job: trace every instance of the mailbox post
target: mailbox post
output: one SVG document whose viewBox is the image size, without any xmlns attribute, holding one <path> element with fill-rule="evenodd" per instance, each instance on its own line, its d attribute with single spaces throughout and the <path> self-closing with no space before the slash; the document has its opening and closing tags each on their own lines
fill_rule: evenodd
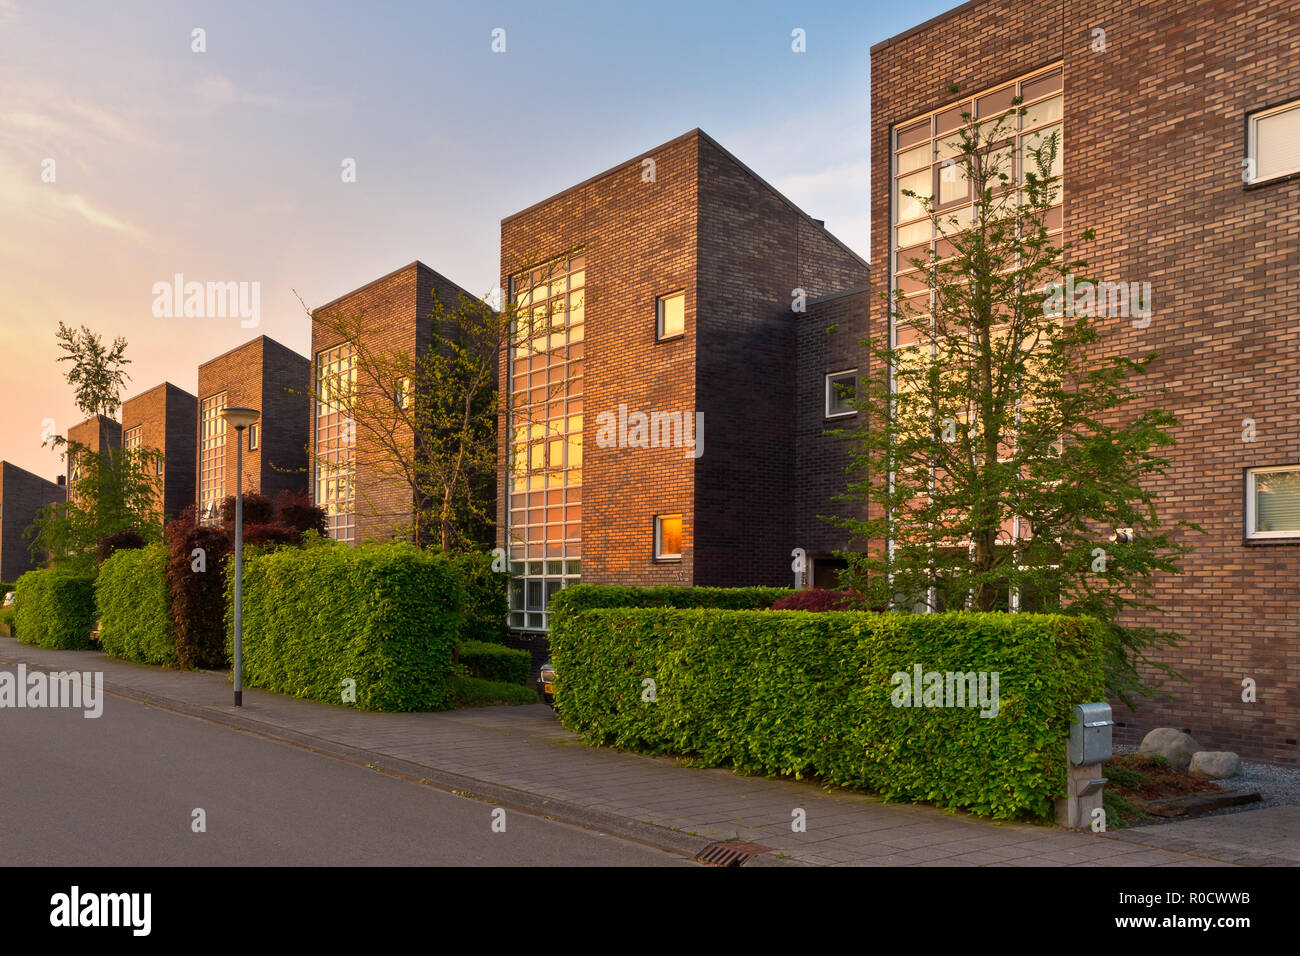
<svg viewBox="0 0 1300 956">
<path fill-rule="evenodd" d="M 1106 701 L 1075 705 L 1073 712 L 1067 751 L 1068 760 L 1067 795 L 1056 802 L 1057 820 L 1059 825 L 1073 829 L 1090 827 L 1094 818 L 1094 811 L 1102 808 L 1102 792 L 1106 779 L 1101 774 L 1101 766 L 1112 757 L 1112 709 Z"/>
</svg>

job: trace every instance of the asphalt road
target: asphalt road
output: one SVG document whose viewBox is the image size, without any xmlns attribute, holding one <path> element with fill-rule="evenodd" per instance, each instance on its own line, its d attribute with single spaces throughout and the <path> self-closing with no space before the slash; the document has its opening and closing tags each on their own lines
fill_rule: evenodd
<svg viewBox="0 0 1300 956">
<path fill-rule="evenodd" d="M 605 834 L 505 810 L 505 832 L 493 832 L 493 806 L 205 721 L 163 711 L 120 697 L 106 696 L 103 716 L 87 720 L 79 710 L 0 708 L 0 865 L 533 865 L 661 866 L 693 865 L 681 857 Z M 207 832 L 193 832 L 196 808 L 204 811 Z"/>
</svg>

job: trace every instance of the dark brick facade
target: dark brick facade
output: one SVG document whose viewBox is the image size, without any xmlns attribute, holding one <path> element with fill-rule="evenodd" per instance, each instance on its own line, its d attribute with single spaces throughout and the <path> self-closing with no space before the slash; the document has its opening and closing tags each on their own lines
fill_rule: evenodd
<svg viewBox="0 0 1300 956">
<path fill-rule="evenodd" d="M 582 580 L 593 583 L 722 585 L 791 582 L 790 551 L 797 546 L 794 421 L 797 333 L 802 317 L 792 310 L 795 288 L 811 298 L 865 284 L 867 265 L 700 130 L 695 130 L 502 221 L 502 289 L 519 268 L 580 247 L 586 260 L 586 328 L 584 366 Z M 680 448 L 599 447 L 595 439 L 597 416 L 625 404 L 632 410 L 704 414 L 703 453 L 697 460 Z M 683 518 L 681 561 L 654 561 L 653 517 L 680 512 Z M 685 332 L 680 338 L 656 341 L 656 298 L 679 291 L 685 292 Z M 497 543 L 505 544 L 506 427 L 501 423 Z M 653 160 L 653 181 L 648 181 L 646 160 Z"/>
<path fill-rule="evenodd" d="M 1170 685 L 1173 701 L 1146 703 L 1136 715 L 1117 703 L 1121 741 L 1133 742 L 1156 725 L 1190 729 L 1202 746 L 1300 765 L 1300 542 L 1244 545 L 1244 468 L 1300 463 L 1300 354 L 1296 348 L 1296 316 L 1300 309 L 1300 178 L 1245 187 L 1242 178 L 1247 113 L 1300 98 L 1300 20 L 1293 0 L 1094 0 L 1064 4 L 1042 0 L 982 0 L 873 47 L 871 60 L 872 262 L 885 264 L 890 252 L 890 130 L 896 124 L 1049 64 L 1064 63 L 1064 207 L 1067 238 L 1092 227 L 1097 239 L 1080 247 L 1091 274 L 1107 280 L 1151 281 L 1155 314 L 1144 330 L 1118 319 L 1114 346 L 1127 355 L 1160 352 L 1149 383 L 1172 391 L 1151 398 L 1180 418 L 1171 475 L 1156 488 L 1161 519 L 1197 521 L 1208 533 L 1177 535 L 1197 550 L 1184 561 L 1185 575 L 1160 582 L 1155 600 L 1167 613 L 1132 618 L 1182 633 L 1184 646 L 1159 655 L 1191 681 Z M 1257 682 L 1258 703 L 1241 701 L 1244 678 Z M 1256 441 L 1243 442 L 1243 419 L 1256 422 Z M 1094 50 L 1094 27 L 1105 30 L 1106 49 Z M 875 306 L 872 325 L 884 332 L 884 313 Z"/>
<path fill-rule="evenodd" d="M 166 520 L 172 520 L 187 506 L 196 501 L 194 465 L 197 459 L 197 397 L 170 383 L 164 383 L 123 402 L 121 427 L 124 441 L 128 440 L 133 429 L 140 428 L 140 447 L 162 454 L 162 478 L 158 506 Z"/>
<path fill-rule="evenodd" d="M 867 369 L 867 357 L 861 343 L 868 319 L 868 291 L 863 287 L 810 300 L 797 325 L 798 359 L 794 429 L 795 453 L 795 546 L 803 548 L 811 563 L 809 582 L 830 588 L 839 584 L 834 572 L 843 563 L 833 555 L 854 545 L 848 532 L 822 516 L 865 518 L 865 503 L 837 500 L 847 490 L 851 439 L 826 434 L 829 429 L 851 430 L 859 426 L 859 413 L 830 419 L 826 415 L 826 377 L 829 373 Z"/>
<path fill-rule="evenodd" d="M 199 366 L 197 402 L 200 408 L 204 399 L 225 392 L 227 406 L 251 407 L 260 411 L 258 449 L 249 450 L 246 430 L 243 454 L 243 487 L 246 493 L 254 490 L 275 500 L 282 491 L 305 492 L 308 486 L 307 455 L 309 428 L 309 359 L 265 336 L 261 336 Z M 235 429 L 227 429 L 226 439 L 224 496 L 235 494 L 237 445 Z M 199 491 L 198 452 L 195 456 L 195 482 L 196 504 Z M 196 427 L 196 436 L 200 434 L 201 422 Z"/>
<path fill-rule="evenodd" d="M 65 487 L 59 483 L 45 479 L 5 461 L 0 463 L 0 581 L 12 583 L 22 574 L 35 567 L 29 552 L 30 540 L 25 537 L 25 533 L 35 520 L 40 508 L 65 501 Z"/>
<path fill-rule="evenodd" d="M 473 300 L 478 298 L 418 260 L 313 310 L 312 343 L 313 364 L 321 352 L 344 343 L 341 335 L 324 327 L 315 317 L 361 318 L 370 335 L 364 347 L 377 355 L 424 357 L 432 345 L 434 303 L 440 302 L 445 313 L 457 308 L 461 295 Z M 410 484 L 398 471 L 391 457 L 360 428 L 356 433 L 355 455 L 356 467 L 355 496 L 356 541 L 382 540 L 406 533 L 411 525 L 414 505 Z M 410 427 L 402 426 L 401 442 L 409 450 L 411 441 Z M 315 448 L 316 415 L 312 414 L 310 428 L 311 448 Z M 377 383 L 364 381 L 368 377 L 358 374 L 358 387 L 375 387 Z"/>
</svg>

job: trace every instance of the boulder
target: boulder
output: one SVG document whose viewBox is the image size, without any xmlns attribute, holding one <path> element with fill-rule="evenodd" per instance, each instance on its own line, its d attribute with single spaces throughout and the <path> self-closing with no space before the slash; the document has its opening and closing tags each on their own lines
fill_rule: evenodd
<svg viewBox="0 0 1300 956">
<path fill-rule="evenodd" d="M 1241 760 L 1235 752 L 1219 752 L 1201 751 L 1194 754 L 1190 762 L 1188 771 L 1190 775 L 1204 779 L 1216 780 L 1229 778 L 1238 775 L 1241 770 Z"/>
<path fill-rule="evenodd" d="M 1202 751 L 1200 745 L 1188 734 L 1173 728 L 1157 728 L 1148 733 L 1143 739 L 1139 748 L 1140 754 L 1157 754 L 1167 758 L 1171 766 L 1180 771 L 1186 772 L 1194 754 Z"/>
</svg>

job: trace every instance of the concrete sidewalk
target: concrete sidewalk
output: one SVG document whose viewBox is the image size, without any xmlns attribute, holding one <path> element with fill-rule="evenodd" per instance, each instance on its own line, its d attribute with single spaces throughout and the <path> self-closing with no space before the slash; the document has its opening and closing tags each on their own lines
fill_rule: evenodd
<svg viewBox="0 0 1300 956">
<path fill-rule="evenodd" d="M 1090 866 L 1220 866 L 1267 863 L 1294 865 L 1300 854 L 1278 851 L 1278 834 L 1297 818 L 1282 820 L 1246 847 L 1215 826 L 1224 822 L 1252 834 L 1250 821 L 1271 810 L 1198 821 L 1206 829 L 1162 846 L 1157 832 L 1188 824 L 1098 835 L 1020 823 L 997 823 L 929 807 L 886 803 L 865 794 L 824 791 L 814 783 L 738 776 L 726 770 L 687 768 L 670 759 L 589 747 L 563 729 L 545 705 L 485 708 L 433 714 L 379 714 L 245 689 L 243 708 L 232 707 L 231 685 L 224 674 L 167 670 L 110 659 L 96 651 L 46 651 L 0 636 L 0 663 L 45 670 L 102 671 L 108 693 L 243 730 L 504 806 L 586 826 L 692 856 L 714 841 L 741 840 L 772 848 L 746 865 Z M 791 832 L 792 813 L 798 807 L 806 812 L 806 833 Z M 112 698 L 104 704 L 104 717 L 111 720 Z"/>
</svg>

